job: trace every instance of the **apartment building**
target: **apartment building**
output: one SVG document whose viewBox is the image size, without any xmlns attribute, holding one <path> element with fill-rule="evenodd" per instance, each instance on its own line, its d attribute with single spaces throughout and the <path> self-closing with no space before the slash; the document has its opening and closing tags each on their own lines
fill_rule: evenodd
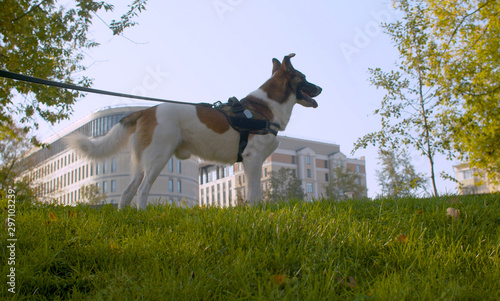
<svg viewBox="0 0 500 301">
<path fill-rule="evenodd" d="M 478 194 L 491 193 L 500 191 L 500 185 L 495 185 L 486 177 L 482 171 L 476 168 L 472 167 L 467 163 L 464 163 L 453 166 L 455 173 L 456 178 L 459 183 L 458 187 L 459 193 L 463 195 L 470 194 Z"/>
<path fill-rule="evenodd" d="M 302 183 L 302 188 L 308 200 L 326 196 L 326 188 L 329 183 L 334 169 L 338 166 L 345 168 L 358 174 L 357 180 L 359 185 L 366 187 L 366 172 L 365 161 L 363 157 L 359 159 L 349 158 L 341 152 L 340 145 L 315 141 L 282 136 L 278 136 L 280 144 L 276 151 L 266 159 L 262 167 L 261 182 L 263 193 L 270 188 L 270 179 L 272 172 L 284 168 L 290 168 Z M 200 191 L 199 202 L 200 206 L 234 206 L 246 193 L 246 181 L 242 163 L 237 163 L 231 166 L 205 165 L 200 166 Z"/>
<path fill-rule="evenodd" d="M 93 138 L 104 135 L 125 116 L 146 107 L 135 106 L 108 107 L 92 113 L 45 141 L 51 147 L 33 150 L 25 159 L 28 168 L 22 176 L 29 175 L 35 184 L 37 193 L 38 199 L 44 202 L 54 202 L 65 205 L 73 205 L 84 202 L 82 187 L 91 184 L 97 185 L 100 192 L 106 196 L 105 203 L 115 204 L 119 202 L 121 195 L 131 179 L 131 166 L 130 153 L 127 149 L 110 158 L 96 161 L 90 161 L 67 148 L 62 139 L 67 135 L 76 132 L 78 132 Z M 149 203 L 181 203 L 190 206 L 198 204 L 198 162 L 190 159 L 181 161 L 173 157 L 162 171 L 152 187 L 148 200 Z"/>
</svg>

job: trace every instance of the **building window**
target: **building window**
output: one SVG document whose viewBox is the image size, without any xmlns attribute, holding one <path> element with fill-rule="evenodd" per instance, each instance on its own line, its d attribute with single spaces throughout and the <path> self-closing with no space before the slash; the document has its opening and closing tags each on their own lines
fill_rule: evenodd
<svg viewBox="0 0 500 301">
<path fill-rule="evenodd" d="M 181 181 L 177 181 L 177 189 L 178 193 L 182 193 L 182 186 Z"/>
<path fill-rule="evenodd" d="M 110 191 L 112 192 L 116 192 L 116 180 L 111 180 L 111 184 Z"/>
<path fill-rule="evenodd" d="M 311 169 L 307 169 L 307 177 L 310 178 L 312 177 L 312 174 Z"/>
<path fill-rule="evenodd" d="M 89 167 L 90 171 L 90 176 L 93 176 L 93 167 L 92 162 Z"/>
<path fill-rule="evenodd" d="M 313 184 L 311 183 L 306 183 L 307 194 L 308 193 L 313 193 Z"/>
<path fill-rule="evenodd" d="M 219 206 L 221 205 L 220 194 L 220 184 L 217 184 L 217 205 Z"/>
<path fill-rule="evenodd" d="M 111 163 L 111 173 L 117 172 L 116 171 L 116 158 L 112 158 Z"/>
<path fill-rule="evenodd" d="M 107 181 L 103 181 L 102 191 L 103 193 L 107 193 L 107 187 L 108 189 L 107 185 Z"/>
<path fill-rule="evenodd" d="M 467 170 L 463 171 L 463 176 L 464 180 L 473 178 L 474 177 L 474 173 L 472 169 Z"/>
<path fill-rule="evenodd" d="M 328 160 L 324 160 L 324 168 L 328 168 Z"/>
<path fill-rule="evenodd" d="M 173 158 L 170 158 L 169 162 L 168 163 L 168 170 L 171 174 L 173 171 Z"/>
<path fill-rule="evenodd" d="M 358 185 L 361 185 L 361 178 L 356 179 L 358 180 Z"/>
<path fill-rule="evenodd" d="M 181 171 L 181 161 L 179 160 L 177 160 L 177 173 L 179 173 L 180 175 Z"/>
<path fill-rule="evenodd" d="M 360 165 L 356 165 L 356 172 L 359 173 L 360 173 Z"/>
<path fill-rule="evenodd" d="M 327 173 L 325 173 L 325 181 L 328 182 L 329 182 L 329 174 Z"/>
<path fill-rule="evenodd" d="M 215 185 L 211 186 L 211 205 L 213 205 L 215 201 L 214 186 Z"/>
<path fill-rule="evenodd" d="M 95 174 L 98 175 L 100 174 L 100 167 L 98 166 L 100 166 L 98 162 L 96 162 Z"/>
<path fill-rule="evenodd" d="M 342 167 L 342 161 L 340 160 L 338 160 L 338 167 Z"/>
<path fill-rule="evenodd" d="M 306 156 L 306 164 L 309 165 L 311 164 L 311 158 L 308 154 L 308 156 Z"/>
<path fill-rule="evenodd" d="M 173 190 L 173 180 L 169 180 L 169 192 L 173 192 L 174 188 Z"/>
<path fill-rule="evenodd" d="M 296 157 L 295 156 L 291 156 L 292 162 L 292 164 L 296 164 Z"/>
<path fill-rule="evenodd" d="M 103 163 L 103 174 L 106 174 L 107 172 L 108 163 L 106 159 Z"/>
</svg>

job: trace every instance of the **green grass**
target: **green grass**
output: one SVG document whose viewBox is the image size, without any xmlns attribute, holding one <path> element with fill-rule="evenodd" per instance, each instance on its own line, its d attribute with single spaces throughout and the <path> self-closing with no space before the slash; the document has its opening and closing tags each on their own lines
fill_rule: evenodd
<svg viewBox="0 0 500 301">
<path fill-rule="evenodd" d="M 203 208 L 151 207 L 145 212 L 129 209 L 120 211 L 108 206 L 100 208 L 17 205 L 16 234 L 16 294 L 9 293 L 5 285 L 8 271 L 7 229 L 3 228 L 0 235 L 2 250 L 0 256 L 2 279 L 0 299 L 29 300 L 351 300 L 500 300 L 500 195 L 391 200 L 333 202 L 325 200 L 311 203 L 295 202 L 232 208 Z M 448 206 L 461 210 L 459 220 L 446 215 Z"/>
</svg>

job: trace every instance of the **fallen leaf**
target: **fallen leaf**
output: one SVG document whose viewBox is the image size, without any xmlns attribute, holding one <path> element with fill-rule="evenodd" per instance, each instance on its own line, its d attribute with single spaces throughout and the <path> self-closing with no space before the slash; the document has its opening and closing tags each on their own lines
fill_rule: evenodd
<svg viewBox="0 0 500 301">
<path fill-rule="evenodd" d="M 447 214 L 450 218 L 459 219 L 460 215 L 460 210 L 452 208 L 453 207 L 449 207 L 448 209 L 447 207 Z"/>
<path fill-rule="evenodd" d="M 399 234 L 396 238 L 396 240 L 402 243 L 407 243 L 408 239 L 406 235 L 403 234 Z"/>
<path fill-rule="evenodd" d="M 337 279 L 339 282 L 340 283 L 346 286 L 351 288 L 355 288 L 356 286 L 356 282 L 354 277 L 353 276 L 349 276 L 346 282 L 346 278 L 344 277 L 340 278 L 339 276 Z"/>
<path fill-rule="evenodd" d="M 273 275 L 271 276 L 271 280 L 276 284 L 280 286 L 282 286 L 286 284 L 287 280 L 287 276 L 282 274 L 278 275 Z"/>
<path fill-rule="evenodd" d="M 118 252 L 120 255 L 122 251 L 119 245 L 114 242 L 111 242 L 110 246 L 111 250 Z"/>
<path fill-rule="evenodd" d="M 49 213 L 49 219 L 54 222 L 57 221 L 57 217 L 55 215 L 51 210 Z"/>
</svg>

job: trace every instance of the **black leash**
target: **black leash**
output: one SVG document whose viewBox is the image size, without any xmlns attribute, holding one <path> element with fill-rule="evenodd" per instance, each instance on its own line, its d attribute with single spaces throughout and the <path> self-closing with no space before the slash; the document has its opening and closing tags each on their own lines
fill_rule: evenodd
<svg viewBox="0 0 500 301">
<path fill-rule="evenodd" d="M 265 120 L 252 119 L 252 113 L 247 109 L 234 97 L 230 98 L 227 105 L 231 107 L 233 112 L 237 116 L 230 116 L 221 109 L 222 103 L 219 101 L 214 104 L 202 103 L 193 103 L 170 100 L 120 93 L 90 88 L 28 76 L 7 71 L 0 69 L 0 77 L 37 84 L 67 89 L 99 94 L 128 98 L 170 103 L 190 105 L 200 105 L 215 108 L 226 116 L 231 126 L 240 133 L 237 162 L 243 162 L 242 154 L 248 143 L 249 133 L 263 135 L 270 133 L 276 136 L 280 128 L 279 124 L 270 121 L 266 117 L 259 113 L 258 114 L 263 116 Z"/>
<path fill-rule="evenodd" d="M 114 92 L 96 89 L 79 86 L 71 84 L 64 83 L 48 80 L 20 74 L 0 69 L 0 77 L 2 77 L 31 83 L 49 86 L 61 88 L 65 89 L 76 90 L 86 92 L 113 96 L 120 97 L 137 99 L 153 101 L 169 103 L 173 103 L 191 105 L 198 105 L 195 103 L 184 102 L 164 99 L 141 96 Z"/>
</svg>

